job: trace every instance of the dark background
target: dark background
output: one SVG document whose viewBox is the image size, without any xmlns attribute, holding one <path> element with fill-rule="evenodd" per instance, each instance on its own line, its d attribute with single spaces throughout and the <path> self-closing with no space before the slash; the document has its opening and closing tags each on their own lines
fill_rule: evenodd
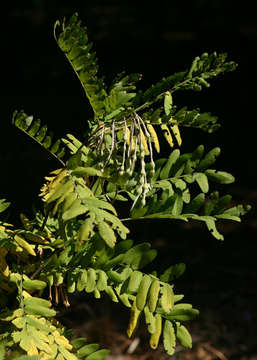
<svg viewBox="0 0 257 360">
<path fill-rule="evenodd" d="M 188 301 L 193 301 L 201 310 L 201 317 L 195 328 L 196 345 L 193 353 L 196 359 L 213 359 L 222 357 L 204 347 L 206 343 L 220 350 L 230 359 L 256 359 L 256 285 L 257 276 L 256 259 L 256 225 L 257 175 L 255 115 L 256 101 L 255 85 L 257 78 L 257 24 L 253 1 L 236 2 L 231 0 L 158 1 L 151 4 L 145 1 L 85 1 L 29 0 L 25 2 L 13 1 L 3 16 L 1 40 L 2 63 L 1 70 L 1 124 L 0 149 L 1 171 L 1 198 L 6 198 L 14 204 L 9 218 L 15 222 L 18 212 L 30 213 L 31 204 L 36 198 L 44 176 L 58 165 L 38 146 L 11 125 L 11 115 L 15 109 L 23 109 L 48 124 L 58 137 L 70 132 L 79 136 L 84 130 L 90 109 L 79 83 L 61 52 L 56 45 L 53 35 L 54 22 L 77 11 L 86 26 L 98 55 L 100 68 L 108 83 L 120 71 L 143 73 L 142 88 L 146 88 L 164 76 L 186 69 L 194 57 L 204 52 L 225 52 L 239 65 L 237 70 L 213 81 L 211 88 L 198 93 L 190 92 L 173 96 L 178 106 L 200 107 L 202 111 L 209 111 L 218 116 L 222 126 L 216 133 L 211 135 L 195 130 L 181 130 L 184 141 L 181 151 L 191 151 L 202 142 L 208 150 L 216 145 L 221 147 L 222 154 L 218 162 L 220 168 L 228 171 L 236 176 L 236 183 L 228 186 L 224 191 L 231 193 L 236 200 L 253 205 L 253 210 L 244 220 L 243 224 L 222 224 L 222 230 L 225 234 L 225 242 L 220 242 L 212 238 L 203 226 L 195 224 L 187 225 L 160 223 L 132 225 L 132 233 L 137 240 L 148 240 L 159 249 L 161 262 L 155 264 L 160 269 L 178 261 L 185 261 L 189 267 L 187 273 L 177 284 L 177 288 L 186 293 Z M 79 328 L 81 320 L 70 325 Z"/>
</svg>

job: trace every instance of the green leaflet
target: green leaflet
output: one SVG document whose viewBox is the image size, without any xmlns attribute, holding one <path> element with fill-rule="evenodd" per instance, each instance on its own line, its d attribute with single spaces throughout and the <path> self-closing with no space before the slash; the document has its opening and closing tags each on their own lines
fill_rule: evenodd
<svg viewBox="0 0 257 360">
<path fill-rule="evenodd" d="M 235 178 L 230 174 L 226 172 L 222 171 L 218 171 L 209 169 L 210 170 L 206 170 L 205 173 L 209 180 L 215 182 L 222 184 L 229 184 L 234 182 L 235 180 Z"/>
<path fill-rule="evenodd" d="M 108 246 L 112 248 L 114 247 L 116 242 L 116 238 L 114 232 L 110 226 L 106 223 L 104 222 L 100 222 L 99 221 L 98 226 L 99 233 L 102 238 Z"/>
<path fill-rule="evenodd" d="M 200 161 L 198 168 L 197 166 L 197 171 L 201 171 L 206 169 L 210 166 L 215 162 L 217 158 L 220 154 L 221 151 L 220 148 L 216 147 L 207 153 L 204 158 Z"/>
<path fill-rule="evenodd" d="M 105 289 L 105 291 L 109 297 L 110 297 L 112 301 L 117 302 L 118 302 L 118 299 L 112 287 L 111 286 L 107 286 Z"/>
<path fill-rule="evenodd" d="M 189 308 L 175 308 L 171 310 L 167 315 L 164 310 L 158 308 L 158 313 L 162 314 L 166 319 L 173 321 L 173 320 L 184 321 L 189 321 L 194 319 L 199 315 L 199 311 L 197 309 Z"/>
<path fill-rule="evenodd" d="M 115 209 L 111 204 L 106 201 L 100 200 L 96 198 L 92 198 L 86 197 L 87 198 L 82 198 L 82 199 L 85 204 L 90 210 L 94 211 L 94 209 L 105 209 L 110 211 L 115 215 L 117 215 L 117 213 Z"/>
<path fill-rule="evenodd" d="M 173 165 L 178 159 L 180 155 L 180 150 L 178 149 L 176 149 L 172 151 L 166 163 L 162 169 L 160 173 L 160 179 L 167 179 L 169 176 L 170 171 Z"/>
<path fill-rule="evenodd" d="M 50 332 L 50 328 L 47 324 L 46 326 L 41 320 L 40 322 L 37 318 L 30 316 L 32 315 L 27 315 L 25 318 L 27 324 L 28 324 L 39 330 L 41 330 L 45 332 Z"/>
<path fill-rule="evenodd" d="M 190 213 L 198 213 L 204 203 L 205 198 L 205 194 L 204 193 L 200 193 L 194 198 L 192 200 L 189 204 L 185 206 L 184 211 L 185 214 Z"/>
<path fill-rule="evenodd" d="M 176 322 L 176 334 L 177 338 L 181 344 L 183 346 L 187 348 L 192 348 L 192 339 L 190 334 L 186 328 L 182 325 L 179 324 L 181 323 Z"/>
<path fill-rule="evenodd" d="M 152 282 L 152 278 L 148 275 L 144 275 L 141 282 L 140 283 L 136 298 L 136 305 L 137 309 L 141 311 L 143 310 L 146 303 L 147 298 L 150 286 Z"/>
<path fill-rule="evenodd" d="M 179 309 L 187 310 L 188 309 L 192 309 L 192 305 L 187 303 L 178 303 L 180 304 L 175 304 L 173 308 L 173 311 L 175 311 Z"/>
<path fill-rule="evenodd" d="M 158 347 L 159 341 L 162 331 L 162 316 L 161 318 L 160 314 L 156 314 L 155 317 L 155 329 L 154 333 L 151 334 L 150 341 L 150 345 L 152 349 L 156 349 Z"/>
<path fill-rule="evenodd" d="M 171 266 L 165 270 L 163 274 L 160 277 L 160 281 L 168 283 L 180 277 L 184 273 L 186 269 L 186 265 L 184 263 L 181 263 Z"/>
<path fill-rule="evenodd" d="M 96 286 L 96 282 L 97 276 L 95 269 L 91 268 L 90 267 L 87 271 L 87 279 L 85 289 L 86 292 L 89 293 L 93 292 Z"/>
<path fill-rule="evenodd" d="M 87 356 L 86 360 L 103 360 L 109 355 L 110 351 L 105 349 L 100 349 L 102 350 L 99 350 L 93 353 L 88 356 Z"/>
<path fill-rule="evenodd" d="M 168 90 L 164 95 L 164 107 L 165 113 L 168 117 L 169 116 L 171 111 L 173 100 L 172 102 L 172 97 L 170 92 Z"/>
<path fill-rule="evenodd" d="M 51 306 L 51 302 L 47 300 L 41 298 L 33 297 L 29 297 L 24 299 L 24 305 L 27 306 L 36 306 L 34 307 L 41 306 L 46 308 L 50 308 Z"/>
<path fill-rule="evenodd" d="M 216 215 L 216 218 L 220 219 L 229 220 L 240 222 L 241 222 L 241 221 L 240 217 L 227 214 L 223 214 L 219 215 Z"/>
<path fill-rule="evenodd" d="M 143 273 L 139 271 L 133 271 L 129 279 L 129 280 L 127 288 L 127 292 L 130 294 L 135 294 L 138 290 L 140 284 L 143 276 Z"/>
<path fill-rule="evenodd" d="M 10 204 L 8 201 L 7 203 L 5 199 L 0 199 L 0 213 L 6 210 L 10 205 Z"/>
<path fill-rule="evenodd" d="M 140 268 L 140 264 L 141 260 L 143 257 L 145 252 L 147 252 L 150 248 L 150 244 L 148 243 L 142 243 L 133 247 L 126 252 L 123 258 L 123 263 L 131 266 L 131 268 L 136 270 L 136 269 Z"/>
<path fill-rule="evenodd" d="M 216 227 L 215 221 L 211 219 L 208 219 L 205 221 L 208 229 L 216 239 L 220 240 L 224 240 L 224 236 L 218 232 L 217 228 Z"/>
<path fill-rule="evenodd" d="M 98 273 L 98 277 L 97 281 L 96 286 L 99 291 L 103 291 L 105 290 L 107 286 L 107 282 L 108 278 L 106 273 L 102 270 L 98 270 L 97 273 Z"/>
<path fill-rule="evenodd" d="M 91 355 L 89 354 L 93 353 L 99 349 L 99 345 L 97 344 L 90 344 L 86 345 L 80 348 L 77 352 L 77 356 L 80 358 L 84 358 L 86 356 Z"/>
<path fill-rule="evenodd" d="M 78 167 L 71 171 L 72 175 L 79 177 L 83 177 L 85 175 L 91 176 L 95 176 L 102 177 L 102 172 L 99 170 L 92 167 Z"/>
<path fill-rule="evenodd" d="M 87 218 L 83 223 L 79 229 L 78 238 L 81 243 L 85 241 L 88 241 L 93 228 L 93 222 L 91 218 Z"/>
<path fill-rule="evenodd" d="M 165 320 L 164 324 L 163 335 L 163 342 L 164 348 L 169 356 L 173 355 L 175 351 L 176 342 L 176 338 L 175 331 L 173 324 L 168 320 Z"/>
<path fill-rule="evenodd" d="M 221 125 L 217 123 L 218 119 L 216 116 L 214 116 L 207 112 L 201 113 L 200 109 L 188 110 L 186 106 L 185 106 L 173 114 L 173 118 L 178 122 L 179 126 L 191 127 L 194 128 L 199 128 L 204 131 L 211 133 L 217 130 L 220 126 Z"/>
<path fill-rule="evenodd" d="M 77 338 L 71 341 L 72 346 L 76 349 L 76 350 L 81 348 L 82 347 L 86 344 L 87 340 L 86 338 Z"/>
<path fill-rule="evenodd" d="M 154 279 L 150 287 L 148 299 L 148 302 L 147 302 L 150 312 L 154 312 L 156 308 L 159 298 L 160 284 L 159 280 L 155 279 Z"/>
<path fill-rule="evenodd" d="M 88 212 L 88 207 L 87 209 L 86 205 L 82 204 L 80 199 L 76 199 L 68 209 L 68 210 L 65 211 L 62 216 L 63 220 L 66 221 L 70 220 L 80 215 L 84 214 Z"/>
<path fill-rule="evenodd" d="M 51 317 L 56 316 L 56 312 L 54 310 L 46 308 L 47 307 L 39 306 L 28 305 L 26 306 L 25 307 L 25 312 L 30 315 L 41 315 L 47 317 Z"/>
<path fill-rule="evenodd" d="M 160 300 L 161 305 L 164 311 L 167 313 L 171 310 L 174 304 L 174 294 L 171 285 L 164 283 L 161 289 L 161 295 L 162 293 Z"/>
<path fill-rule="evenodd" d="M 77 291 L 79 291 L 79 292 L 84 290 L 87 284 L 87 271 L 84 269 L 82 269 L 79 276 L 77 283 Z"/>
<path fill-rule="evenodd" d="M 196 181 L 198 184 L 200 188 L 203 193 L 207 193 L 209 190 L 209 185 L 207 176 L 203 173 L 197 173 L 193 176 L 195 176 Z"/>
<path fill-rule="evenodd" d="M 23 281 L 23 288 L 29 291 L 38 290 L 42 290 L 47 286 L 46 282 L 39 280 L 32 280 L 28 279 Z"/>
<path fill-rule="evenodd" d="M 183 199 L 181 194 L 176 193 L 173 197 L 173 204 L 171 212 L 172 215 L 177 216 L 181 214 L 182 213 L 183 205 Z"/>
<path fill-rule="evenodd" d="M 109 222 L 112 223 L 112 227 L 117 230 L 117 231 L 122 239 L 125 239 L 127 234 L 129 233 L 129 229 L 125 226 L 123 224 L 120 219 L 116 216 L 106 211 L 101 209 L 97 209 L 97 213 L 98 217 L 103 218 L 104 220 Z"/>
<path fill-rule="evenodd" d="M 154 334 L 156 330 L 156 320 L 153 314 L 147 306 L 144 307 L 145 321 L 148 326 L 148 331 L 150 334 Z"/>
</svg>

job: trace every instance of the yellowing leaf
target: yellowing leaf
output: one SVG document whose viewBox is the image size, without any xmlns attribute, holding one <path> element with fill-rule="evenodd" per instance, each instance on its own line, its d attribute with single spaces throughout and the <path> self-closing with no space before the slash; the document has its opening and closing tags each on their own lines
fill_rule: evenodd
<svg viewBox="0 0 257 360">
<path fill-rule="evenodd" d="M 162 330 L 162 318 L 160 314 L 156 314 L 155 319 L 155 332 L 151 335 L 150 340 L 150 345 L 152 349 L 156 349 L 158 345 Z"/>
<path fill-rule="evenodd" d="M 169 129 L 167 125 L 166 124 L 162 124 L 161 127 L 162 131 L 163 129 L 164 136 L 166 140 L 172 149 L 174 147 L 174 143 Z"/>
<path fill-rule="evenodd" d="M 19 235 L 15 235 L 14 237 L 15 241 L 31 255 L 36 256 L 36 254 L 32 246 L 21 237 Z"/>
<path fill-rule="evenodd" d="M 136 328 L 141 311 L 139 310 L 138 309 L 136 305 L 136 301 L 135 299 L 132 305 L 130 315 L 130 319 L 129 324 L 127 330 L 127 334 L 129 338 L 131 337 L 133 333 Z"/>
<path fill-rule="evenodd" d="M 15 319 L 11 322 L 19 329 L 23 329 L 26 323 L 26 319 L 23 317 L 19 317 Z"/>
<path fill-rule="evenodd" d="M 163 310 L 167 313 L 171 310 L 174 304 L 174 295 L 173 290 L 171 286 L 171 285 L 165 283 L 162 288 L 161 290 L 162 294 L 161 299 L 161 303 Z"/>
<path fill-rule="evenodd" d="M 25 333 L 20 342 L 20 347 L 27 352 L 27 354 L 31 356 L 34 355 L 38 355 L 38 351 L 33 339 L 27 334 L 25 336 Z"/>
<path fill-rule="evenodd" d="M 174 124 L 176 125 L 171 126 L 171 129 L 177 141 L 179 147 L 180 145 L 181 147 L 182 141 L 180 133 L 178 126 L 179 125 Z"/>
<path fill-rule="evenodd" d="M 69 350 L 72 350 L 72 346 L 69 342 L 68 339 L 61 335 L 60 334 L 57 330 L 52 333 L 55 339 L 55 342 L 59 345 L 60 345 Z"/>
<path fill-rule="evenodd" d="M 7 250 L 3 248 L 0 248 L 0 272 L 2 272 L 2 274 L 6 277 L 8 277 L 10 274 L 9 267 L 5 259 L 6 253 L 7 255 Z"/>
<path fill-rule="evenodd" d="M 150 134 L 154 143 L 155 148 L 158 153 L 160 152 L 160 147 L 158 137 L 153 126 L 151 124 L 147 124 L 147 127 Z"/>
<path fill-rule="evenodd" d="M 60 172 L 58 170 L 58 174 L 57 176 L 49 177 L 45 177 L 46 180 L 50 182 L 48 183 L 43 185 L 42 189 L 41 187 L 41 192 L 39 196 L 43 197 L 43 201 L 48 201 L 49 198 L 53 195 L 56 190 L 58 186 L 58 185 L 62 185 L 61 182 L 68 174 L 66 170 L 64 170 Z"/>
<path fill-rule="evenodd" d="M 32 297 L 27 291 L 23 290 L 22 293 L 22 295 L 24 299 L 31 298 Z"/>
<path fill-rule="evenodd" d="M 77 360 L 78 358 L 73 354 L 68 351 L 67 350 L 67 349 L 62 346 L 59 346 L 59 350 L 62 354 L 66 360 Z"/>
<path fill-rule="evenodd" d="M 140 135 L 143 147 L 144 147 L 145 153 L 147 155 L 149 155 L 149 151 L 146 139 L 144 134 L 141 128 L 140 130 Z"/>
<path fill-rule="evenodd" d="M 129 128 L 127 126 L 127 133 L 126 142 L 129 147 L 129 145 L 132 140 L 131 146 L 131 150 L 134 151 L 135 149 L 135 142 L 133 137 L 131 140 L 131 133 Z"/>
</svg>

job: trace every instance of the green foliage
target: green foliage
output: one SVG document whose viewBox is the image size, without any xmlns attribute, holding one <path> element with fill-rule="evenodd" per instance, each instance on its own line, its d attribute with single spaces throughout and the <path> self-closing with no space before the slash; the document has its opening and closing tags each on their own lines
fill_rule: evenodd
<svg viewBox="0 0 257 360">
<path fill-rule="evenodd" d="M 57 22 L 55 28 L 55 38 L 79 79 L 94 112 L 94 118 L 88 120 L 89 127 L 85 143 L 70 134 L 56 141 L 45 125 L 22 111 L 13 113 L 13 124 L 50 152 L 62 166 L 51 172 L 42 188 L 39 195 L 43 203 L 41 211 L 36 210 L 33 218 L 28 219 L 24 214 L 20 215 L 21 225 L 17 228 L 1 220 L 0 228 L 0 358 L 27 360 L 45 359 L 68 360 L 82 359 L 93 360 L 103 360 L 108 354 L 108 350 L 103 349 L 97 344 L 88 344 L 85 338 L 72 339 L 72 334 L 56 320 L 56 305 L 70 306 L 68 293 L 83 292 L 98 299 L 107 294 L 113 302 L 120 302 L 131 311 L 127 332 L 129 337 L 133 336 L 141 319 L 145 323 L 150 337 L 149 341 L 151 348 L 156 349 L 162 336 L 164 350 L 170 355 L 174 354 L 177 342 L 188 348 L 192 347 L 191 335 L 182 323 L 195 319 L 199 312 L 189 304 L 180 302 L 184 296 L 174 292 L 174 281 L 184 273 L 186 266 L 182 263 L 172 265 L 161 274 L 145 272 L 145 267 L 156 259 L 157 251 L 147 242 L 135 244 L 128 236 L 127 222 L 156 218 L 187 221 L 195 220 L 204 222 L 213 236 L 220 240 L 224 238 L 215 225 L 221 220 L 241 221 L 241 217 L 249 210 L 249 206 L 237 205 L 231 207 L 231 195 L 220 195 L 214 187 L 215 183 L 225 185 L 234 182 L 232 174 L 212 168 L 221 151 L 217 147 L 205 153 L 203 144 L 190 153 L 181 154 L 180 147 L 182 143 L 180 129 L 184 126 L 196 127 L 211 132 L 218 128 L 216 117 L 198 110 L 177 109 L 172 97 L 176 90 L 190 90 L 199 91 L 204 87 L 209 87 L 209 82 L 213 77 L 235 68 L 234 62 L 227 62 L 224 54 L 204 54 L 194 60 L 189 70 L 167 77 L 143 92 L 137 90 L 135 85 L 141 78 L 140 74 L 119 74 L 108 88 L 98 73 L 98 65 L 85 29 L 75 13 L 69 21 Z M 172 149 L 168 158 L 155 158 L 160 151 L 160 131 Z M 118 213 L 116 204 L 120 201 L 128 203 L 127 217 L 122 219 Z M 4 212 L 10 204 L 3 198 L 0 202 L 0 213 Z"/>
</svg>

